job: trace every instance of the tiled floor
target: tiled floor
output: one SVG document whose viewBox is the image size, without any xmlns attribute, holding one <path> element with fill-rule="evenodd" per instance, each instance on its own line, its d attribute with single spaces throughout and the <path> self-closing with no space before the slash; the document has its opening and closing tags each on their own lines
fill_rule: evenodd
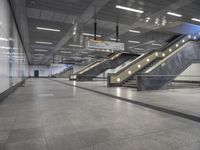
<svg viewBox="0 0 200 150">
<path fill-rule="evenodd" d="M 138 92 L 135 88 L 117 87 L 113 87 L 111 88 L 106 86 L 106 81 L 100 81 L 84 82 L 68 81 L 68 79 L 57 79 L 55 80 L 62 81 L 68 83 L 77 85 L 83 87 L 102 92 L 125 98 L 136 101 L 142 102 L 153 105 L 166 108 L 168 109 L 186 113 L 187 114 L 195 115 L 200 117 L 200 87 L 190 88 L 184 87 L 186 88 L 178 88 L 165 90 L 153 91 L 146 91 Z"/>
<path fill-rule="evenodd" d="M 152 110 L 132 104 L 91 92 L 74 87 L 69 86 L 46 79 L 29 79 L 26 83 L 25 87 L 20 88 L 13 94 L 0 104 L 0 150 L 200 150 L 200 124 L 195 122 Z"/>
</svg>

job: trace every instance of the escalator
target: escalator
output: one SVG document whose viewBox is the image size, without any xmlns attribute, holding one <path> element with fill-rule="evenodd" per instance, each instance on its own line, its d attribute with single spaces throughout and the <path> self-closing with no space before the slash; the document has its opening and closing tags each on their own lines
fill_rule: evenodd
<svg viewBox="0 0 200 150">
<path fill-rule="evenodd" d="M 185 37 L 184 40 L 184 44 L 182 41 L 178 42 L 179 47 L 166 57 L 157 64 L 144 72 L 138 75 L 137 79 L 138 91 L 151 90 L 166 89 L 173 80 L 184 71 L 193 63 L 198 62 L 200 62 L 200 43 L 198 42 L 199 38 L 199 34 L 195 34 L 195 35 L 188 37 L 190 36 Z"/>
<path fill-rule="evenodd" d="M 109 87 L 114 86 L 121 86 L 134 87 L 138 89 L 139 90 L 143 90 L 158 89 L 162 87 L 172 80 L 185 69 L 198 57 L 197 52 L 200 53 L 198 46 L 198 44 L 193 40 L 197 40 L 199 35 L 199 33 L 197 37 L 196 33 L 195 35 L 183 35 L 179 37 L 170 43 L 163 47 L 160 51 L 154 50 L 148 53 L 143 55 L 118 72 L 114 74 L 109 74 L 108 76 L 107 83 Z M 163 79 L 163 76 L 159 76 L 162 75 L 169 75 Z M 173 74 L 173 76 L 171 76 L 168 74 Z M 183 58 L 185 59 L 183 64 Z M 171 66 L 167 65 L 171 63 Z M 186 54 L 191 54 L 189 56 Z M 189 51 L 188 53 L 185 51 Z M 168 66 L 169 68 L 165 67 Z M 193 51 L 193 55 L 191 53 L 192 53 Z"/>
<path fill-rule="evenodd" d="M 109 58 L 103 61 L 97 61 L 87 66 L 81 70 L 71 75 L 70 76 L 70 80 L 87 81 L 93 80 L 95 78 L 102 73 L 109 69 L 113 69 L 120 65 L 129 60 L 133 60 L 137 58 L 139 55 L 137 54 L 123 53 L 120 53 L 116 54 L 109 56 Z"/>
</svg>

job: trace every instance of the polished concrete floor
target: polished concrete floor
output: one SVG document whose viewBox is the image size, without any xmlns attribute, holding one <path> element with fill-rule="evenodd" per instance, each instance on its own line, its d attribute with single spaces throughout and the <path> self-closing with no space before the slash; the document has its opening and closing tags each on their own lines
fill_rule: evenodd
<svg viewBox="0 0 200 150">
<path fill-rule="evenodd" d="M 98 94 L 60 83 L 47 79 L 29 79 L 26 83 L 25 87 L 20 88 L 0 104 L 0 150 L 200 150 L 200 123 L 192 121 L 150 109 L 125 102 Z"/>
<path fill-rule="evenodd" d="M 181 84 L 172 88 L 165 90 L 146 91 L 138 92 L 135 88 L 117 87 L 113 87 L 111 88 L 107 87 L 107 82 L 105 81 L 80 82 L 72 81 L 67 80 L 69 79 L 64 79 L 60 78 L 62 79 L 53 79 L 74 85 L 77 85 L 81 87 L 86 87 L 86 88 L 106 93 L 111 94 L 115 96 L 122 97 L 132 100 L 141 102 L 157 106 L 166 108 L 172 110 L 173 110 L 200 117 L 200 87 L 199 85 L 191 86 L 190 84 L 184 85 Z M 182 88 L 179 87 L 181 86 Z"/>
</svg>

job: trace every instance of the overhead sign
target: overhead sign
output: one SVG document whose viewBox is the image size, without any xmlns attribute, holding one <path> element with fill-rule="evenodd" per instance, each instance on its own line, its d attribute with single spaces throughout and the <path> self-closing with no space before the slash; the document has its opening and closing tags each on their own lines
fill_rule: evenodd
<svg viewBox="0 0 200 150">
<path fill-rule="evenodd" d="M 124 51 L 124 43 L 120 43 L 107 41 L 90 40 L 89 39 L 87 47 L 89 48 L 100 49 L 112 50 L 119 51 Z"/>
</svg>

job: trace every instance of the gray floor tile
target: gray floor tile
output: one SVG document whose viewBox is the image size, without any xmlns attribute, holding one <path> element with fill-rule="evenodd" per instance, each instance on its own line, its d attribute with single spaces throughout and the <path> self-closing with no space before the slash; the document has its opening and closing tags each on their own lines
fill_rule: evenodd
<svg viewBox="0 0 200 150">
<path fill-rule="evenodd" d="M 189 145 L 183 146 L 178 148 L 177 150 L 200 150 L 200 142 L 195 142 L 197 143 L 193 143 Z"/>
<path fill-rule="evenodd" d="M 0 150 L 4 150 L 3 143 L 6 143 L 6 150 L 47 150 L 78 150 L 140 150 L 170 150 L 179 148 L 181 150 L 185 148 L 197 150 L 199 144 L 190 144 L 199 140 L 200 130 L 200 125 L 189 120 L 182 119 L 171 115 L 152 110 L 108 97 L 97 94 L 69 86 L 46 79 L 28 79 L 24 89 L 20 88 L 3 102 L 0 106 Z M 151 97 L 150 92 L 144 93 L 137 93 L 132 90 L 121 89 L 121 94 L 132 96 L 144 101 L 145 97 Z M 155 99 L 160 99 L 165 94 L 152 93 Z M 37 95 L 52 94 L 53 96 L 48 97 Z M 177 92 L 175 96 L 179 97 Z M 110 92 L 113 90 L 106 89 Z M 90 87 L 95 83 L 91 83 Z M 104 88 L 103 86 L 97 89 Z M 166 96 L 169 97 L 169 92 Z"/>
<path fill-rule="evenodd" d="M 8 143 L 12 143 L 29 140 L 34 139 L 39 139 L 44 137 L 45 136 L 44 131 L 44 129 L 42 128 L 32 128 L 30 129 L 18 129 L 12 130 L 10 134 L 8 139 Z"/>
<path fill-rule="evenodd" d="M 0 117 L 0 131 L 11 130 L 13 124 L 15 119 L 14 117 Z"/>
<path fill-rule="evenodd" d="M 6 130 L 8 131 L 0 131 L 0 143 L 6 143 L 7 140 L 9 135 L 10 131 Z"/>
<path fill-rule="evenodd" d="M 75 134 L 68 134 L 70 135 L 55 136 L 51 137 L 47 137 L 47 142 L 48 150 L 73 150 L 86 146 L 87 143 L 77 135 Z"/>
<path fill-rule="evenodd" d="M 47 150 L 47 148 L 46 144 L 45 139 L 41 139 L 37 140 L 30 140 L 22 142 L 12 143 L 10 143 L 6 144 L 5 149 L 6 150 Z"/>
</svg>

